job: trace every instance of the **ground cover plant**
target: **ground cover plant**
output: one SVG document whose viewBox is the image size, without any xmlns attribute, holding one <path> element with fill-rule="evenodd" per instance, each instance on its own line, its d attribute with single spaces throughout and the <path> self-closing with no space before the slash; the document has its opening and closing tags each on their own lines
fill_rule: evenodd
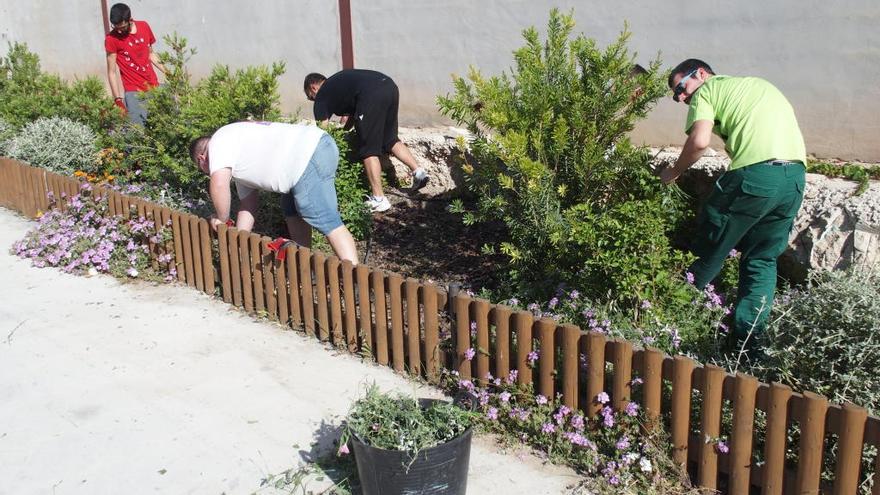
<svg viewBox="0 0 880 495">
<path fill-rule="evenodd" d="M 14 243 L 11 252 L 23 258 L 30 259 L 35 267 L 53 266 L 69 273 L 82 274 L 108 273 L 123 279 L 134 278 L 171 281 L 177 276 L 172 254 L 157 251 L 157 247 L 166 243 L 171 237 L 170 226 L 156 229 L 153 219 L 137 218 L 125 219 L 108 213 L 107 198 L 95 195 L 92 186 L 87 183 L 82 186 L 80 193 L 70 198 L 66 210 L 51 209 L 40 216 L 36 227 L 27 233 L 24 239 Z M 50 202 L 60 199 L 50 195 Z"/>
</svg>

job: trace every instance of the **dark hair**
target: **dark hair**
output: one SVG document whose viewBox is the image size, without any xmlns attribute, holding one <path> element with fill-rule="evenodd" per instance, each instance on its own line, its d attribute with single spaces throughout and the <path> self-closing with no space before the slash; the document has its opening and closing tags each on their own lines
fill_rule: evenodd
<svg viewBox="0 0 880 495">
<path fill-rule="evenodd" d="M 192 141 L 189 146 L 189 156 L 193 162 L 197 163 L 196 157 L 200 148 L 201 148 L 202 144 L 211 139 L 211 136 L 205 135 L 197 138 Z"/>
<path fill-rule="evenodd" d="M 687 59 L 676 66 L 670 73 L 668 77 L 668 87 L 672 89 L 674 77 L 679 74 L 686 74 L 701 68 L 710 74 L 715 75 L 715 74 L 711 67 L 704 61 L 697 59 Z"/>
<path fill-rule="evenodd" d="M 112 6 L 109 13 L 109 17 L 110 23 L 114 25 L 118 24 L 123 21 L 129 21 L 131 18 L 131 12 L 130 7 L 123 3 L 117 3 Z"/>
<path fill-rule="evenodd" d="M 649 73 L 648 72 L 644 67 L 639 64 L 635 64 L 631 67 L 630 72 L 630 76 L 633 77 L 645 74 Z"/>
<path fill-rule="evenodd" d="M 319 73 L 310 73 L 305 77 L 303 89 L 307 96 L 311 85 L 313 84 L 325 82 L 326 78 L 325 76 Z"/>
</svg>

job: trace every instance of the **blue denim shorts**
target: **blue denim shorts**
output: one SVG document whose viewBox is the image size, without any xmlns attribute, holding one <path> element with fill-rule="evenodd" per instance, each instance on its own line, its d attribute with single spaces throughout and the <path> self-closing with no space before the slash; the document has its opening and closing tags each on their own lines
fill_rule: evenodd
<svg viewBox="0 0 880 495">
<path fill-rule="evenodd" d="M 325 134 L 320 140 L 303 174 L 289 193 L 282 195 L 281 202 L 282 211 L 286 217 L 298 216 L 325 236 L 343 224 L 339 211 L 335 186 L 335 178 L 339 157 L 339 153 L 336 143 L 330 135 Z"/>
</svg>

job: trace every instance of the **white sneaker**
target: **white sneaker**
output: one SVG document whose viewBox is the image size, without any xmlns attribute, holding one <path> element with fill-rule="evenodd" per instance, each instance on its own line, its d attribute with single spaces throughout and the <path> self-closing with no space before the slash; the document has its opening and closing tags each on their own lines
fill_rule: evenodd
<svg viewBox="0 0 880 495">
<path fill-rule="evenodd" d="M 388 210 L 392 207 L 389 201 L 386 196 L 368 196 L 365 204 L 370 208 L 371 212 L 384 212 Z"/>
<path fill-rule="evenodd" d="M 429 177 L 427 173 L 424 168 L 419 168 L 411 173 L 412 179 L 411 191 L 417 191 L 425 187 L 429 181 Z"/>
</svg>

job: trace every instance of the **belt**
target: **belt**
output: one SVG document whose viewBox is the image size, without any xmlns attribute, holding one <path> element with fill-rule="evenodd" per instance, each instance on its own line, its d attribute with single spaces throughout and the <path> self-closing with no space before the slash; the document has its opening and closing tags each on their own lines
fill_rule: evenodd
<svg viewBox="0 0 880 495">
<path fill-rule="evenodd" d="M 797 164 L 799 165 L 803 164 L 799 161 L 781 160 L 772 160 L 770 161 L 764 162 L 769 165 L 776 166 L 785 166 Z"/>
</svg>

